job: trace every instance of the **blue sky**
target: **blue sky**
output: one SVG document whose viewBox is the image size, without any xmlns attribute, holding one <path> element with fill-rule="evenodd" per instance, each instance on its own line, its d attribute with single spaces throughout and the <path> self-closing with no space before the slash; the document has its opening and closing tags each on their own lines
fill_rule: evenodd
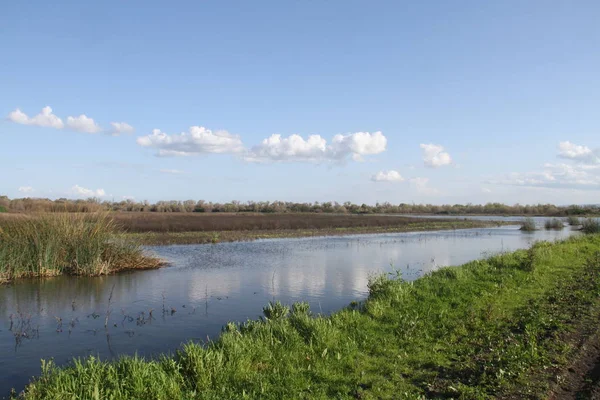
<svg viewBox="0 0 600 400">
<path fill-rule="evenodd" d="M 7 2 L 0 13 L 0 193 L 13 197 L 99 197 L 109 200 L 203 199 L 212 201 L 257 200 L 449 203 L 520 202 L 597 203 L 600 195 L 600 25 L 600 3 L 593 1 L 410 2 L 409 1 L 263 1 L 199 2 L 109 1 Z"/>
</svg>

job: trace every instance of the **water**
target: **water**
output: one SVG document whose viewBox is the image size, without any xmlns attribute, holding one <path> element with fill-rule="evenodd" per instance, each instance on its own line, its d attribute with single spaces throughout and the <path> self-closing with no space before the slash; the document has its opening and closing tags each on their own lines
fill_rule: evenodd
<svg viewBox="0 0 600 400">
<path fill-rule="evenodd" d="M 122 354 L 137 354 L 148 356 L 176 350 L 181 343 L 191 340 L 200 341 L 216 337 L 226 322 L 259 318 L 264 305 L 273 299 L 288 303 L 308 300 L 314 313 L 329 313 L 367 296 L 367 282 L 371 274 L 400 269 L 405 279 L 411 280 L 441 266 L 456 265 L 493 253 L 527 247 L 535 240 L 556 240 L 575 233 L 568 228 L 561 231 L 538 231 L 529 234 L 520 232 L 516 225 L 497 228 L 434 232 L 405 233 L 294 239 L 278 239 L 208 245 L 182 245 L 151 247 L 152 251 L 171 262 L 171 266 L 162 269 L 91 278 L 57 277 L 53 279 L 21 281 L 15 284 L 0 286 L 0 398 L 8 394 L 11 387 L 21 390 L 31 377 L 40 374 L 40 358 L 52 358 L 60 365 L 68 363 L 74 356 L 99 355 L 103 360 Z M 112 294 L 108 328 L 104 328 L 111 290 Z M 17 340 L 14 332 L 22 332 Z"/>
</svg>

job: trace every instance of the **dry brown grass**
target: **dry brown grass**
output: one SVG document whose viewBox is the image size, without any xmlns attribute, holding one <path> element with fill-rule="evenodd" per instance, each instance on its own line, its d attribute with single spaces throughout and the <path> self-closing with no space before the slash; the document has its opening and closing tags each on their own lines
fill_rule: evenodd
<svg viewBox="0 0 600 400">
<path fill-rule="evenodd" d="M 343 228 L 386 227 L 400 227 L 416 223 L 423 223 L 425 219 L 408 217 L 377 215 L 318 214 L 299 213 L 295 214 L 253 214 L 213 213 L 209 214 L 195 213 L 113 213 L 112 216 L 117 224 L 129 232 L 187 232 L 277 230 L 295 230 L 299 229 L 314 230 Z M 448 220 L 428 220 L 430 222 L 439 222 Z"/>
</svg>

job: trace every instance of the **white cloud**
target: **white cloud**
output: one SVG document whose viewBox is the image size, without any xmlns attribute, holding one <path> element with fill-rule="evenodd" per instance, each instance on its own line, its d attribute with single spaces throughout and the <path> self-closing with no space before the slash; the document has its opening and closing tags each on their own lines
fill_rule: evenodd
<svg viewBox="0 0 600 400">
<path fill-rule="evenodd" d="M 94 190 L 85 188 L 78 185 L 74 185 L 71 189 L 71 193 L 78 196 L 85 197 L 105 197 L 106 195 L 105 191 L 102 189 L 98 189 Z"/>
<path fill-rule="evenodd" d="M 586 146 L 578 145 L 574 144 L 569 141 L 559 142 L 559 157 L 572 160 L 590 164 L 600 164 L 600 150 L 593 150 Z"/>
<path fill-rule="evenodd" d="M 22 193 L 31 193 L 35 191 L 33 187 L 29 186 L 22 186 L 18 188 L 18 191 Z"/>
<path fill-rule="evenodd" d="M 559 142 L 558 148 L 559 152 L 557 157 L 561 158 L 571 160 L 572 164 L 562 163 L 555 164 L 551 163 L 544 164 L 540 170 L 536 171 L 521 173 L 515 172 L 488 182 L 495 184 L 551 188 L 590 190 L 600 190 L 600 158 L 598 157 L 599 151 L 590 149 L 589 147 L 575 144 L 568 141 Z"/>
<path fill-rule="evenodd" d="M 500 179 L 491 181 L 489 183 L 509 185 L 539 187 L 556 188 L 568 188 L 592 190 L 600 190 L 600 165 L 573 165 L 561 163 L 559 164 L 552 164 L 546 163 L 541 171 L 537 171 L 524 173 L 512 173 Z"/>
<path fill-rule="evenodd" d="M 144 147 L 152 147 L 158 149 L 157 155 L 162 156 L 185 156 L 212 153 L 241 153 L 244 149 L 241 139 L 237 135 L 233 135 L 225 131 L 218 131 L 214 132 L 209 129 L 198 126 L 192 126 L 187 133 L 185 132 L 170 135 L 162 132 L 158 129 L 154 129 L 150 135 L 137 138 L 137 143 Z"/>
<path fill-rule="evenodd" d="M 371 180 L 377 182 L 402 182 L 405 180 L 398 171 L 392 170 L 388 171 L 380 171 L 371 177 Z"/>
<path fill-rule="evenodd" d="M 418 193 L 426 195 L 435 195 L 439 193 L 440 192 L 436 189 L 429 187 L 429 178 L 419 177 L 415 177 L 417 178 L 411 178 L 409 181 L 412 187 L 416 189 Z"/>
<path fill-rule="evenodd" d="M 112 127 L 110 134 L 114 136 L 118 136 L 122 134 L 130 134 L 134 132 L 135 131 L 134 127 L 129 124 L 125 122 L 111 122 L 110 124 Z"/>
<path fill-rule="evenodd" d="M 486 187 L 482 188 L 481 189 L 482 193 L 486 193 L 487 194 L 492 193 L 492 190 L 488 188 L 484 188 Z"/>
<path fill-rule="evenodd" d="M 184 174 L 185 172 L 181 170 L 173 169 L 160 169 L 159 172 L 169 174 Z"/>
<path fill-rule="evenodd" d="M 11 121 L 19 124 L 39 126 L 42 127 L 50 127 L 58 129 L 62 129 L 64 125 L 63 121 L 58 117 L 52 113 L 52 108 L 49 106 L 45 106 L 39 114 L 31 118 L 29 117 L 19 109 L 14 110 L 9 114 L 7 118 Z"/>
<path fill-rule="evenodd" d="M 80 132 L 87 133 L 97 133 L 102 130 L 95 121 L 91 118 L 83 114 L 76 117 L 68 116 L 66 126 L 70 129 Z"/>
<path fill-rule="evenodd" d="M 135 199 L 135 197 L 133 196 L 122 196 L 122 199 L 126 201 L 134 201 Z"/>
<path fill-rule="evenodd" d="M 443 147 L 439 145 L 431 144 L 420 144 L 421 149 L 423 149 L 423 159 L 425 166 L 435 168 L 452 164 L 452 159 L 449 153 L 445 152 Z"/>
<path fill-rule="evenodd" d="M 350 156 L 356 161 L 360 161 L 364 155 L 378 154 L 386 150 L 387 140 L 381 132 L 359 132 L 345 135 L 339 134 L 334 136 L 330 145 L 321 135 L 311 135 L 306 139 L 296 133 L 285 138 L 278 134 L 274 134 L 263 140 L 261 144 L 253 147 L 245 156 L 246 160 L 252 162 L 275 162 L 279 161 L 300 162 L 312 162 L 341 161 Z"/>
</svg>

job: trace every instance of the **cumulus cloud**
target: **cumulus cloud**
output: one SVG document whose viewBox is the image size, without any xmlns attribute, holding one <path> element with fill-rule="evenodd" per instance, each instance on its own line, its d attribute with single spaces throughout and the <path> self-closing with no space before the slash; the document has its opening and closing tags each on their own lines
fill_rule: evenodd
<svg viewBox="0 0 600 400">
<path fill-rule="evenodd" d="M 341 161 L 349 157 L 356 161 L 362 160 L 363 156 L 377 154 L 385 151 L 387 144 L 387 138 L 380 132 L 358 132 L 345 135 L 339 134 L 334 136 L 330 144 L 320 135 L 312 135 L 305 139 L 301 135 L 294 134 L 288 137 L 283 137 L 277 133 L 263 140 L 261 144 L 253 147 L 245 156 L 246 160 L 252 162 L 276 162 L 280 161 L 299 162 L 314 162 Z"/>
<path fill-rule="evenodd" d="M 98 189 L 94 190 L 82 187 L 78 185 L 74 185 L 71 189 L 71 193 L 78 196 L 83 197 L 105 197 L 106 195 L 104 189 Z"/>
<path fill-rule="evenodd" d="M 80 116 L 74 117 L 71 116 L 67 117 L 67 121 L 66 126 L 70 129 L 80 132 L 87 133 L 97 133 L 102 130 L 98 124 L 91 118 L 86 116 L 85 114 L 81 114 Z"/>
<path fill-rule="evenodd" d="M 598 151 L 593 150 L 586 146 L 577 145 L 568 141 L 559 143 L 558 149 L 558 157 L 572 161 L 572 163 L 546 163 L 538 171 L 524 172 L 515 172 L 491 181 L 488 183 L 508 185 L 537 187 L 554 188 L 565 188 L 587 190 L 600 190 L 600 160 L 598 157 Z"/>
<path fill-rule="evenodd" d="M 522 173 L 512 173 L 500 179 L 490 181 L 490 183 L 499 184 L 523 186 L 554 188 L 569 188 L 589 190 L 600 190 L 600 165 L 573 165 L 561 163 L 557 164 L 552 164 L 548 163 L 544 165 L 542 170 L 538 171 Z"/>
<path fill-rule="evenodd" d="M 420 144 L 420 147 L 423 151 L 423 159 L 425 166 L 435 168 L 452 164 L 452 159 L 449 153 L 445 152 L 443 147 L 439 145 L 431 144 Z"/>
<path fill-rule="evenodd" d="M 18 188 L 18 191 L 22 193 L 31 193 L 35 191 L 33 187 L 29 186 L 22 186 Z"/>
<path fill-rule="evenodd" d="M 559 142 L 559 152 L 558 156 L 561 158 L 573 160 L 579 162 L 591 164 L 600 164 L 600 149 L 593 150 L 587 146 L 577 145 L 569 141 Z"/>
<path fill-rule="evenodd" d="M 155 148 L 158 150 L 157 155 L 162 156 L 184 156 L 205 154 L 212 153 L 241 153 L 244 149 L 241 139 L 237 135 L 233 135 L 225 131 L 213 131 L 204 127 L 196 126 L 191 126 L 188 131 L 177 134 L 170 135 L 160 131 L 159 129 L 154 129 L 150 135 L 139 137 L 136 142 L 141 146 Z"/>
<path fill-rule="evenodd" d="M 129 124 L 125 122 L 111 122 L 110 124 L 112 128 L 110 134 L 114 136 L 118 136 L 122 134 L 130 134 L 134 132 L 135 131 L 134 127 Z"/>
<path fill-rule="evenodd" d="M 388 171 L 380 171 L 372 176 L 371 180 L 375 182 L 402 182 L 405 180 L 398 171 L 392 170 Z"/>
<path fill-rule="evenodd" d="M 43 127 L 50 127 L 58 129 L 62 129 L 64 127 L 64 123 L 60 118 L 53 114 L 51 106 L 45 106 L 39 114 L 35 116 L 30 118 L 18 108 L 10 113 L 7 118 L 11 121 L 15 123 L 27 125 L 31 125 Z"/>
</svg>

